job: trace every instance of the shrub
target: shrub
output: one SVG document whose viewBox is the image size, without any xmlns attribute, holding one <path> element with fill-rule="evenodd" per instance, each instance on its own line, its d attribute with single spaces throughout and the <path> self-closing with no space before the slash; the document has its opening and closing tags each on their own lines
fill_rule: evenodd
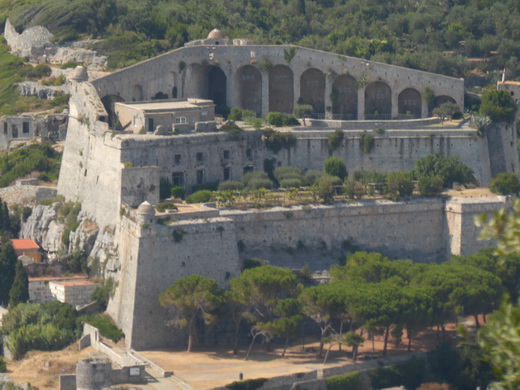
<svg viewBox="0 0 520 390">
<path fill-rule="evenodd" d="M 259 171 L 254 171 L 256 172 L 250 172 L 246 174 L 242 177 L 242 183 L 243 181 L 245 187 L 250 188 L 250 182 L 252 181 L 263 180 L 267 180 L 271 182 L 267 173 Z"/>
<path fill-rule="evenodd" d="M 201 190 L 194 193 L 187 197 L 186 202 L 191 204 L 196 203 L 205 203 L 210 201 L 212 197 L 212 191 L 206 190 Z"/>
<path fill-rule="evenodd" d="M 97 328 L 101 335 L 111 340 L 116 343 L 125 336 L 121 329 L 117 328 L 117 327 L 112 320 L 108 315 L 100 314 L 96 314 L 92 315 L 88 315 L 80 317 L 79 321 L 87 323 Z"/>
<path fill-rule="evenodd" d="M 387 195 L 392 199 L 396 199 L 401 196 L 408 196 L 412 195 L 414 187 L 411 173 L 407 172 L 395 172 L 387 174 Z"/>
<path fill-rule="evenodd" d="M 240 134 L 245 131 L 233 122 L 228 122 L 221 126 L 221 130 L 225 132 L 226 133 L 230 134 L 233 139 L 239 139 L 240 135 Z"/>
<path fill-rule="evenodd" d="M 324 163 L 324 172 L 332 176 L 336 176 L 343 180 L 347 175 L 347 171 L 346 166 L 343 160 L 337 157 L 331 157 L 326 159 Z"/>
<path fill-rule="evenodd" d="M 265 129 L 264 132 L 264 136 L 266 147 L 274 153 L 277 154 L 282 148 L 289 149 L 296 145 L 296 137 L 292 133 L 288 132 L 279 132 L 272 129 Z"/>
<path fill-rule="evenodd" d="M 327 390 L 356 390 L 360 388 L 362 383 L 361 384 L 360 372 L 355 372 L 353 373 L 347 374 L 331 377 L 325 379 L 327 387 Z"/>
<path fill-rule="evenodd" d="M 439 117 L 443 120 L 448 119 L 448 118 L 453 119 L 460 118 L 461 114 L 460 108 L 456 103 L 446 102 L 439 107 L 434 109 L 432 114 Z"/>
<path fill-rule="evenodd" d="M 415 178 L 419 178 L 422 176 L 433 176 L 438 175 L 443 177 L 443 188 L 452 187 L 453 183 L 456 182 L 463 184 L 475 182 L 472 169 L 458 161 L 458 157 L 444 157 L 437 153 L 433 153 L 417 161 L 413 173 Z"/>
<path fill-rule="evenodd" d="M 256 379 L 251 379 L 243 381 L 237 381 L 232 383 L 225 386 L 227 389 L 234 390 L 255 390 L 260 388 L 264 385 L 263 384 L 268 380 L 263 378 L 260 378 Z"/>
<path fill-rule="evenodd" d="M 247 188 L 253 190 L 262 188 L 266 189 L 270 189 L 274 186 L 273 185 L 272 181 L 269 179 L 255 178 L 257 179 L 253 179 L 248 182 Z"/>
<path fill-rule="evenodd" d="M 427 197 L 439 195 L 443 190 L 443 180 L 442 176 L 435 175 L 433 176 L 423 176 L 419 177 L 418 184 L 418 189 L 420 194 Z"/>
<path fill-rule="evenodd" d="M 248 269 L 259 267 L 263 266 L 268 265 L 268 261 L 262 259 L 256 258 L 248 258 L 250 259 L 245 259 L 243 262 L 243 270 Z"/>
<path fill-rule="evenodd" d="M 328 146 L 331 151 L 335 151 L 341 144 L 344 138 L 344 133 L 342 130 L 338 129 L 333 134 L 329 136 L 327 140 Z"/>
<path fill-rule="evenodd" d="M 280 185 L 280 187 L 285 188 L 297 188 L 301 187 L 302 183 L 302 180 L 297 178 L 289 178 L 285 179 L 281 179 L 283 180 L 279 181 Z"/>
<path fill-rule="evenodd" d="M 296 167 L 288 166 L 284 167 L 277 167 L 274 171 L 274 176 L 279 183 L 283 180 L 288 179 L 297 179 L 301 181 L 303 178 L 302 172 L 300 168 Z"/>
<path fill-rule="evenodd" d="M 329 202 L 334 199 L 333 198 L 335 194 L 335 190 L 333 180 L 332 182 L 331 177 L 327 176 L 323 176 L 317 180 L 316 184 L 318 196 L 325 202 Z"/>
<path fill-rule="evenodd" d="M 167 210 L 178 210 L 177 206 L 171 202 L 165 201 L 167 202 L 163 202 L 159 203 L 156 207 L 156 210 L 160 212 L 164 212 Z"/>
<path fill-rule="evenodd" d="M 487 116 L 494 122 L 512 122 L 515 118 L 516 111 L 517 107 L 513 99 L 507 91 L 503 90 L 491 90 L 483 94 L 480 109 L 480 114 Z"/>
<path fill-rule="evenodd" d="M 1 355 L 0 357 L 0 373 L 2 373 L 6 372 L 7 368 L 7 365 L 5 361 Z"/>
<path fill-rule="evenodd" d="M 374 136 L 365 132 L 360 136 L 360 146 L 362 149 L 364 154 L 368 154 L 372 151 L 375 141 Z"/>
<path fill-rule="evenodd" d="M 314 185 L 318 178 L 322 176 L 323 172 L 315 170 L 309 169 L 305 174 L 303 178 L 303 184 L 309 186 L 310 186 Z"/>
<path fill-rule="evenodd" d="M 269 112 L 266 117 L 265 119 L 268 124 L 276 127 L 280 127 L 284 125 L 284 116 L 282 113 L 276 112 Z"/>
<path fill-rule="evenodd" d="M 297 118 L 304 118 L 309 116 L 313 114 L 314 109 L 313 109 L 312 105 L 306 104 L 297 104 L 294 110 L 294 113 Z"/>
<path fill-rule="evenodd" d="M 182 186 L 180 186 L 176 185 L 178 186 L 173 186 L 170 191 L 171 197 L 175 199 L 184 199 L 185 197 L 185 188 Z"/>
<path fill-rule="evenodd" d="M 207 183 L 197 184 L 195 184 L 191 186 L 191 191 L 194 192 L 205 190 L 212 191 L 216 191 L 218 188 L 218 181 L 211 181 Z"/>
<path fill-rule="evenodd" d="M 255 118 L 256 114 L 252 111 L 247 109 L 242 109 L 234 107 L 232 107 L 230 113 L 228 117 L 229 120 L 238 121 L 246 121 L 250 119 L 251 118 Z"/>
<path fill-rule="evenodd" d="M 241 190 L 244 188 L 244 184 L 240 181 L 233 181 L 229 180 L 227 181 L 219 182 L 218 191 L 230 191 Z"/>
<path fill-rule="evenodd" d="M 365 188 L 363 184 L 358 181 L 351 179 L 346 179 L 343 185 L 343 189 L 344 193 L 348 198 L 353 199 L 361 199 L 365 194 Z"/>
<path fill-rule="evenodd" d="M 503 195 L 509 195 L 514 194 L 518 195 L 520 192 L 520 182 L 517 177 L 514 173 L 500 173 L 497 177 L 493 178 L 489 187 L 492 192 Z"/>
</svg>

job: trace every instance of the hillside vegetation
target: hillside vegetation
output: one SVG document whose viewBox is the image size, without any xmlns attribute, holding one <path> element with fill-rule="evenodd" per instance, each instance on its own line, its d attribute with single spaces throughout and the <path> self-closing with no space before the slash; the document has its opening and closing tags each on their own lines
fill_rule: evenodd
<svg viewBox="0 0 520 390">
<path fill-rule="evenodd" d="M 516 0 L 319 0 L 178 0 L 174 1 L 156 0 L 0 0 L 1 21 L 9 15 L 14 25 L 20 29 L 39 24 L 45 26 L 56 35 L 57 40 L 77 39 L 81 37 L 109 38 L 96 46 L 103 53 L 109 55 L 109 67 L 114 68 L 127 66 L 135 62 L 181 46 L 187 41 L 203 38 L 214 28 L 218 28 L 231 38 L 250 38 L 259 43 L 281 44 L 288 43 L 459 77 L 466 75 L 470 67 L 468 58 L 479 57 L 478 68 L 486 79 L 480 83 L 493 83 L 499 76 L 505 66 L 510 80 L 520 76 L 520 3 Z"/>
</svg>

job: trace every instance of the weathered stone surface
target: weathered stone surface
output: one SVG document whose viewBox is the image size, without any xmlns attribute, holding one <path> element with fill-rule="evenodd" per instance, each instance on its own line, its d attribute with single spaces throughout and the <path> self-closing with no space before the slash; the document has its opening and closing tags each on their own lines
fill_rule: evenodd
<svg viewBox="0 0 520 390">
<path fill-rule="evenodd" d="M 46 86 L 42 85 L 37 82 L 33 81 L 26 81 L 18 84 L 19 93 L 23 96 L 35 96 L 41 99 L 47 99 L 51 100 L 60 95 L 66 94 L 70 92 L 70 86 L 66 84 L 61 86 Z"/>
</svg>

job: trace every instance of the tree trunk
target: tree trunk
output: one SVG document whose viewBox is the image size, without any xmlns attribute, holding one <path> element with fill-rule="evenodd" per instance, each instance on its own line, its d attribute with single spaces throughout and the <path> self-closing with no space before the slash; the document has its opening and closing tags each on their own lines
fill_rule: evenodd
<svg viewBox="0 0 520 390">
<path fill-rule="evenodd" d="M 193 336 L 196 329 L 195 328 L 195 316 L 191 317 L 188 324 L 188 341 L 187 352 L 191 352 L 192 351 L 193 341 Z"/>
<path fill-rule="evenodd" d="M 357 360 L 358 350 L 358 346 L 356 345 L 354 345 L 352 350 L 353 361 L 356 361 Z"/>
<path fill-rule="evenodd" d="M 252 340 L 251 344 L 250 344 L 246 355 L 244 359 L 244 360 L 248 360 L 249 356 L 253 346 L 256 339 L 259 334 L 260 333 L 255 333 Z"/>
<path fill-rule="evenodd" d="M 238 341 L 240 326 L 241 320 L 237 320 L 239 321 L 235 323 L 234 342 L 233 354 L 236 355 L 238 354 Z"/>
<path fill-rule="evenodd" d="M 326 364 L 329 354 L 330 351 L 333 345 L 333 343 L 331 342 L 328 348 L 324 359 L 323 364 Z"/>
<path fill-rule="evenodd" d="M 486 325 L 487 322 L 487 318 L 486 313 L 483 313 L 483 320 Z"/>
<path fill-rule="evenodd" d="M 281 356 L 284 357 L 286 353 L 286 351 L 288 347 L 289 342 L 289 338 L 287 336 L 286 338 L 284 348 L 282 353 Z"/>
<path fill-rule="evenodd" d="M 340 321 L 340 330 L 339 334 L 340 338 L 338 339 L 342 340 L 341 339 L 343 328 L 343 321 Z M 341 351 L 342 351 L 342 344 L 343 343 L 339 342 L 339 346 L 338 350 Z"/>
<path fill-rule="evenodd" d="M 384 356 L 386 356 L 387 352 L 387 345 L 390 331 L 390 327 L 388 325 L 385 330 L 384 341 L 383 357 Z"/>
<path fill-rule="evenodd" d="M 412 330 L 409 328 L 407 328 L 407 332 L 408 344 L 407 351 L 409 352 L 411 351 L 412 337 Z"/>
<path fill-rule="evenodd" d="M 478 315 L 479 314 L 475 315 L 474 314 L 475 321 L 475 325 L 477 330 L 479 329 L 480 325 Z"/>
</svg>

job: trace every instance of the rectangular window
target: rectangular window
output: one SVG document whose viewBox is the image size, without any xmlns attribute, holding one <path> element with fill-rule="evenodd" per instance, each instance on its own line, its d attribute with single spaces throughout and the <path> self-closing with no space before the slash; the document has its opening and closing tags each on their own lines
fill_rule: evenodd
<svg viewBox="0 0 520 390">
<path fill-rule="evenodd" d="M 180 164 L 181 162 L 181 154 L 175 154 L 174 157 L 175 164 Z"/>
<path fill-rule="evenodd" d="M 148 118 L 148 130 L 149 132 L 153 132 L 154 130 L 154 122 L 153 118 Z"/>
<path fill-rule="evenodd" d="M 172 182 L 174 186 L 184 186 L 184 172 L 173 172 L 172 177 Z"/>
<path fill-rule="evenodd" d="M 224 150 L 223 153 L 223 158 L 225 159 L 229 159 L 230 157 L 230 151 L 228 150 Z"/>
<path fill-rule="evenodd" d="M 29 132 L 29 122 L 23 122 L 23 132 L 24 134 L 28 134 Z"/>
<path fill-rule="evenodd" d="M 225 167 L 223 171 L 224 180 L 227 181 L 227 180 L 231 180 L 231 168 L 229 167 Z"/>
<path fill-rule="evenodd" d="M 198 162 L 202 162 L 204 160 L 204 156 L 202 152 L 198 152 L 196 155 L 196 161 Z"/>
<path fill-rule="evenodd" d="M 249 160 L 252 156 L 252 149 L 246 149 L 246 156 Z"/>
<path fill-rule="evenodd" d="M 196 180 L 197 184 L 202 184 L 204 181 L 204 170 L 197 170 L 196 175 Z"/>
<path fill-rule="evenodd" d="M 178 117 L 175 119 L 175 123 L 182 124 L 187 122 L 186 119 L 186 117 Z"/>
<path fill-rule="evenodd" d="M 13 124 L 11 125 L 12 137 L 13 138 L 18 138 L 18 129 L 17 125 Z"/>
</svg>

